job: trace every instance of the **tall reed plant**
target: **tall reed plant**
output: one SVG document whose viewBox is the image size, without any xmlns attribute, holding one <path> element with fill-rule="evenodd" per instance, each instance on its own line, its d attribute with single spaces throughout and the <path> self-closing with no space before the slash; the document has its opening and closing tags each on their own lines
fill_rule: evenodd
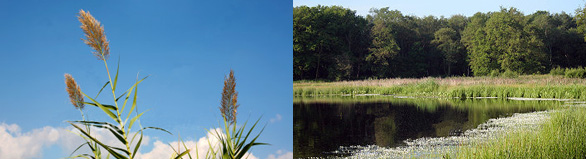
<svg viewBox="0 0 586 159">
<path fill-rule="evenodd" d="M 214 158 L 218 157 L 224 159 L 233 159 L 248 158 L 247 154 L 253 146 L 264 145 L 268 145 L 267 143 L 255 142 L 263 131 L 264 127 L 261 130 L 256 136 L 252 137 L 251 134 L 254 129 L 260 120 L 260 118 L 252 125 L 250 129 L 246 129 L 247 123 L 237 128 L 237 108 L 240 106 L 237 102 L 238 93 L 235 89 L 236 85 L 236 81 L 233 70 L 231 70 L 229 75 L 225 77 L 223 90 L 222 92 L 221 105 L 219 108 L 224 122 L 223 130 L 218 131 L 218 129 L 208 130 L 213 135 L 220 141 L 218 149 L 214 149 L 210 142 L 210 149 L 206 154 L 206 158 Z"/>
<path fill-rule="evenodd" d="M 498 158 L 586 158 L 586 123 L 584 122 L 586 119 L 586 108 L 578 106 L 572 106 L 569 108 L 560 110 L 551 114 L 551 119 L 545 122 L 536 132 L 530 131 L 526 131 L 512 132 L 493 141 L 473 143 L 469 146 L 460 147 L 456 158 L 485 158 L 489 159 Z"/>
<path fill-rule="evenodd" d="M 72 155 L 68 158 L 103 158 L 102 149 L 107 152 L 106 157 L 111 156 L 120 159 L 130 159 L 135 158 L 143 139 L 143 130 L 150 129 L 160 130 L 172 134 L 164 129 L 156 127 L 143 127 L 140 123 L 140 117 L 145 113 L 136 111 L 137 103 L 138 86 L 146 77 L 139 79 L 129 88 L 117 96 L 119 66 L 119 62 L 113 79 L 108 66 L 108 58 L 110 54 L 109 47 L 109 42 L 106 38 L 104 27 L 88 12 L 80 9 L 78 19 L 81 23 L 81 28 L 85 34 L 84 43 L 93 48 L 92 54 L 105 64 L 108 80 L 93 98 L 84 93 L 71 75 L 66 74 L 65 79 L 70 100 L 75 107 L 81 111 L 82 115 L 82 120 L 76 121 L 68 121 L 78 132 L 72 132 L 83 138 L 86 142 L 79 146 L 72 154 L 85 145 L 87 145 L 93 154 L 86 154 Z M 83 115 L 83 111 L 84 105 L 90 105 L 99 108 L 102 112 L 113 120 L 109 122 L 105 121 L 94 121 L 86 119 Z M 104 129 L 111 133 L 118 141 L 118 145 L 107 145 L 90 132 L 91 128 Z M 96 100 L 99 95 L 108 85 L 112 95 L 112 104 L 104 104 Z M 180 158 L 189 152 L 189 148 L 175 156 L 175 158 Z M 138 122 L 139 129 L 133 133 L 131 128 Z M 88 98 L 91 102 L 87 102 L 83 99 Z M 129 104 L 129 99 L 133 100 Z"/>
</svg>

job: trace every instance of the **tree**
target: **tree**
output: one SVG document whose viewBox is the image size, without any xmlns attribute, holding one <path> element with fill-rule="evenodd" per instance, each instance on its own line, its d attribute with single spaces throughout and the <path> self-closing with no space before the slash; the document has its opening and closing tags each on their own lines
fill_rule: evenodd
<svg viewBox="0 0 586 159">
<path fill-rule="evenodd" d="M 447 19 L 448 26 L 456 31 L 459 37 L 461 36 L 461 32 L 465 29 L 466 26 L 469 21 L 470 20 L 466 17 L 458 14 L 459 15 L 454 15 Z"/>
<path fill-rule="evenodd" d="M 438 49 L 442 51 L 444 59 L 445 64 L 447 67 L 447 75 L 451 75 L 451 66 L 452 64 L 457 62 L 457 57 L 461 46 L 459 40 L 457 32 L 454 29 L 450 28 L 442 28 L 440 29 L 434 33 L 435 39 L 431 43 L 436 44 Z"/>
<path fill-rule="evenodd" d="M 484 28 L 488 19 L 489 19 L 491 14 L 487 14 L 479 12 L 470 17 L 470 21 L 463 31 L 461 41 L 466 47 L 468 51 L 469 64 L 474 76 L 481 76 L 488 75 L 491 70 L 499 69 L 496 57 L 489 53 L 490 47 L 484 39 L 486 38 L 486 33 Z"/>
<path fill-rule="evenodd" d="M 553 38 L 552 51 L 552 63 L 553 67 L 577 67 L 586 65 L 586 43 L 584 40 L 584 35 L 578 31 L 576 22 L 575 18 L 569 15 L 564 12 L 560 13 L 552 14 L 552 22 L 554 26 L 558 31 L 557 34 L 553 34 L 551 37 Z"/>
<path fill-rule="evenodd" d="M 365 19 L 355 14 L 355 11 L 337 6 L 318 6 L 314 7 L 300 6 L 294 8 L 293 20 L 294 63 L 294 79 L 326 79 L 331 80 L 350 79 L 352 74 L 358 74 L 361 63 L 355 63 L 356 59 L 362 59 L 365 55 L 367 44 L 365 29 L 367 23 Z"/>
<path fill-rule="evenodd" d="M 447 63 L 443 61 L 443 55 L 441 51 L 432 42 L 435 36 L 435 32 L 442 28 L 447 27 L 447 21 L 444 17 L 438 18 L 431 16 L 427 16 L 422 18 L 416 18 L 415 22 L 416 26 L 415 30 L 418 36 L 418 40 L 421 50 L 416 53 L 421 55 L 422 65 L 421 63 L 419 67 L 425 72 L 415 72 L 415 75 L 411 77 L 421 77 L 421 73 L 424 76 L 437 76 L 445 74 L 446 71 L 442 68 L 445 68 Z M 411 50 L 413 51 L 418 50 L 418 49 Z"/>
<path fill-rule="evenodd" d="M 382 77 L 389 76 L 390 74 L 389 64 L 391 59 L 392 59 L 398 54 L 400 49 L 395 41 L 395 38 L 390 27 L 388 27 L 390 19 L 380 18 L 382 17 L 372 18 L 373 27 L 370 32 L 371 33 L 372 43 L 369 49 L 369 53 L 365 60 L 373 64 L 373 72 Z"/>
<path fill-rule="evenodd" d="M 543 52 L 547 53 L 547 57 L 546 68 L 552 68 L 553 50 L 554 45 L 556 41 L 560 40 L 559 37 L 561 30 L 555 26 L 553 17 L 549 12 L 545 11 L 537 11 L 536 13 L 526 16 L 525 31 L 532 36 L 543 43 Z"/>
<path fill-rule="evenodd" d="M 380 65 L 373 65 L 375 70 L 373 76 L 386 78 L 391 77 L 417 77 L 428 76 L 435 73 L 434 69 L 430 69 L 433 61 L 434 51 L 429 42 L 433 39 L 434 28 L 439 27 L 435 24 L 442 24 L 435 18 L 430 16 L 425 19 L 421 19 L 414 16 L 404 16 L 400 11 L 394 10 L 390 10 L 388 7 L 379 9 L 371 9 L 370 14 L 367 19 L 373 27 L 371 35 L 373 40 L 373 44 L 370 49 L 370 53 L 376 55 L 382 50 L 398 50 L 397 54 L 391 54 L 387 60 L 389 65 L 384 67 L 384 71 L 381 72 Z M 381 41 L 380 44 L 374 45 L 376 41 Z M 384 39 L 376 36 L 386 36 Z M 389 37 L 393 37 L 391 41 Z"/>
<path fill-rule="evenodd" d="M 354 11 L 337 6 L 321 6 L 313 7 L 301 6 L 294 8 L 294 57 L 293 66 L 294 80 L 307 79 L 316 80 L 336 80 L 357 79 L 373 77 L 381 78 L 468 75 L 483 76 L 495 71 L 512 71 L 522 74 L 546 73 L 552 67 L 576 67 L 586 65 L 586 8 L 578 9 L 576 18 L 564 13 L 551 14 L 546 11 L 539 11 L 525 16 L 515 8 L 503 8 L 499 11 L 484 13 L 479 12 L 470 17 L 455 15 L 448 18 L 430 16 L 420 17 L 404 15 L 399 11 L 386 8 L 372 8 L 366 18 L 356 15 Z"/>
<path fill-rule="evenodd" d="M 547 55 L 544 51 L 544 44 L 537 36 L 525 30 L 524 26 L 526 25 L 523 14 L 514 8 L 506 9 L 502 7 L 500 12 L 489 13 L 488 17 L 480 13 L 475 14 L 471 21 L 470 25 L 466 27 L 462 40 L 468 48 L 471 68 L 475 75 L 486 75 L 493 70 L 503 71 L 508 70 L 524 74 L 529 74 L 543 72 L 546 70 L 547 62 Z"/>
<path fill-rule="evenodd" d="M 501 71 L 508 70 L 524 74 L 538 73 L 545 71 L 546 54 L 543 50 L 543 44 L 537 37 L 526 32 L 523 27 L 524 15 L 515 8 L 506 9 L 501 7 L 501 11 L 494 13 L 488 21 L 485 28 L 487 35 L 485 40 L 489 41 L 489 44 L 493 44 L 490 54 L 494 54 L 498 57 L 498 61 Z"/>
<path fill-rule="evenodd" d="M 586 5 L 586 3 L 584 8 L 582 8 L 576 9 L 576 14 L 575 19 L 577 24 L 577 28 L 578 32 L 583 34 L 586 35 Z M 586 36 L 584 38 L 585 42 L 586 40 Z"/>
<path fill-rule="evenodd" d="M 467 52 L 466 48 L 462 42 L 461 41 L 462 37 L 462 33 L 464 30 L 470 19 L 462 15 L 454 15 L 447 19 L 447 24 L 449 28 L 453 29 L 456 33 L 456 43 L 458 50 L 453 58 L 454 58 L 455 62 L 450 65 L 450 73 L 447 74 L 449 75 L 470 75 L 470 69 L 467 56 Z"/>
</svg>

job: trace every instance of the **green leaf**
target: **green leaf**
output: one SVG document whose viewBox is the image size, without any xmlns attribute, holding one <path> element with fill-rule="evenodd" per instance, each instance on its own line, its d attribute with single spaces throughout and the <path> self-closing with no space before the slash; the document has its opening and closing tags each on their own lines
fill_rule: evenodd
<svg viewBox="0 0 586 159">
<path fill-rule="evenodd" d="M 70 122 L 80 123 L 86 125 L 93 126 L 98 128 L 102 128 L 111 129 L 115 131 L 120 134 L 123 134 L 123 131 L 116 126 L 110 123 L 105 122 L 89 121 L 72 121 Z"/>
<path fill-rule="evenodd" d="M 124 137 L 123 138 L 122 134 L 115 132 L 116 131 L 110 128 L 107 128 L 117 139 L 125 145 L 128 143 Z"/>
<path fill-rule="evenodd" d="M 208 149 L 208 153 L 207 151 L 205 159 L 206 158 L 210 158 L 211 156 L 215 156 L 213 157 L 217 156 L 217 151 L 216 153 L 215 149 Z M 213 147 L 213 145 L 211 143 L 209 139 L 207 141 L 209 147 Z M 211 131 L 207 129 L 205 130 L 211 133 Z M 218 138 L 220 139 L 219 135 Z M 218 131 L 216 130 L 215 130 L 216 132 Z"/>
<path fill-rule="evenodd" d="M 189 153 L 190 151 L 188 148 L 187 150 L 181 153 L 177 156 L 176 155 L 175 159 L 178 159 L 183 158 L 181 157 Z"/>
<path fill-rule="evenodd" d="M 102 104 L 102 106 L 107 107 L 105 108 L 110 109 L 116 111 L 117 109 L 115 106 L 111 105 Z M 83 101 L 84 104 L 91 105 L 97 107 L 98 107 L 98 105 L 94 103 L 84 102 Z"/>
<path fill-rule="evenodd" d="M 248 135 L 246 136 L 242 142 L 241 143 L 242 137 L 242 135 L 245 128 L 247 124 L 247 122 L 245 122 L 245 124 L 239 129 L 238 129 L 237 133 L 233 136 L 238 139 L 236 140 L 235 144 L 237 148 L 242 147 L 243 143 L 244 144 L 248 137 Z M 254 125 L 253 128 L 250 129 L 252 132 L 252 129 L 254 129 Z M 249 132 L 250 134 L 250 131 Z"/>
<path fill-rule="evenodd" d="M 133 136 L 130 143 L 132 143 L 136 137 L 139 133 L 140 132 L 142 135 L 142 131 L 141 131 L 137 132 L 133 135 Z"/>
<path fill-rule="evenodd" d="M 174 158 L 177 159 L 178 159 L 185 155 L 189 153 L 190 150 L 186 148 L 186 150 L 182 152 L 180 152 L 173 147 L 172 145 L 168 144 L 170 146 L 174 153 L 179 154 Z M 182 142 L 181 140 L 180 142 Z M 180 148 L 179 146 L 178 148 Z"/>
<path fill-rule="evenodd" d="M 140 116 L 141 116 L 147 111 L 143 112 L 136 116 L 131 119 L 129 124 L 128 128 L 129 132 L 131 128 L 136 120 L 140 118 Z"/>
<path fill-rule="evenodd" d="M 110 82 L 111 81 L 107 81 L 100 90 L 97 94 L 95 98 L 97 98 L 102 91 Z"/>
<path fill-rule="evenodd" d="M 189 149 L 185 144 L 182 139 L 181 141 L 180 139 L 180 141 L 186 150 L 190 150 Z M 191 157 L 190 153 L 187 153 L 187 154 L 190 159 L 192 159 L 192 155 Z M 196 146 L 196 156 L 197 154 L 197 144 Z"/>
<path fill-rule="evenodd" d="M 109 109 L 105 107 L 92 98 L 85 94 L 86 93 L 80 92 L 83 94 L 89 99 L 92 101 L 109 116 L 118 123 L 120 123 L 121 122 L 115 114 L 108 110 Z"/>
<path fill-rule="evenodd" d="M 135 83 L 132 87 L 131 85 L 131 89 L 130 87 L 126 92 L 132 92 L 133 89 L 140 83 L 145 79 L 149 76 L 147 76 L 145 77 L 140 80 L 136 82 Z M 121 112 L 123 112 L 126 105 L 129 97 L 131 93 L 130 93 L 125 94 L 127 95 L 124 102 L 122 107 Z"/>
<path fill-rule="evenodd" d="M 108 130 L 122 143 L 126 145 L 128 142 L 123 136 L 124 132 L 116 126 L 112 124 L 105 122 L 87 121 L 71 121 L 75 123 L 80 123 L 82 124 L 91 126 L 99 128 L 104 128 Z M 125 150 L 125 151 L 128 155 L 128 151 Z"/>
<path fill-rule="evenodd" d="M 136 107 L 137 101 L 137 95 L 138 85 L 136 85 L 134 91 L 134 96 L 131 109 L 128 114 L 126 119 L 127 121 L 130 116 L 132 112 Z"/>
<path fill-rule="evenodd" d="M 127 155 L 131 155 L 129 154 L 130 152 L 125 149 L 116 147 L 110 146 L 110 148 L 120 151 L 121 151 L 127 154 Z"/>
<path fill-rule="evenodd" d="M 256 137 L 247 144 L 242 149 L 239 156 L 242 157 L 245 153 L 245 152 L 249 151 L 249 150 L 252 146 L 261 145 L 270 145 L 267 143 L 257 143 L 255 142 L 260 135 L 264 130 L 265 127 L 263 127 L 263 128 Z M 250 135 L 250 133 L 254 127 L 253 125 L 253 128 L 250 129 L 249 133 Z M 256 124 L 257 123 L 253 124 L 256 125 Z M 247 134 L 247 136 L 246 139 L 248 136 Z"/>
<path fill-rule="evenodd" d="M 95 159 L 96 158 L 88 154 L 82 154 L 80 155 L 79 155 L 71 157 L 66 157 L 69 158 L 78 158 L 82 157 L 88 159 L 93 158 L 91 159 Z"/>
<path fill-rule="evenodd" d="M 142 131 L 138 142 L 139 143 L 137 143 L 133 152 L 131 158 L 135 158 L 133 157 L 136 155 L 137 151 L 139 148 L 141 144 L 143 136 L 143 135 Z"/>
<path fill-rule="evenodd" d="M 128 158 L 120 154 L 113 150 L 112 149 L 110 146 L 104 144 L 98 140 L 89 135 L 86 131 L 71 122 L 69 122 L 69 123 L 85 135 L 85 136 L 98 144 L 108 151 L 110 154 L 119 159 L 126 159 Z"/>
<path fill-rule="evenodd" d="M 119 71 L 120 58 L 119 56 L 117 69 L 115 77 L 113 84 L 113 91 L 112 89 L 113 93 L 116 89 L 117 82 Z"/>
<path fill-rule="evenodd" d="M 266 126 L 266 124 L 256 137 L 249 142 L 247 143 L 245 142 L 249 139 L 248 138 L 260 120 L 260 117 L 246 133 L 246 137 L 245 135 L 243 139 L 242 137 L 247 122 L 235 133 L 234 134 L 234 138 L 237 138 L 234 142 L 236 143 L 230 143 L 234 141 L 232 140 L 233 139 L 227 140 L 222 140 L 221 139 L 222 143 L 227 142 L 228 147 L 223 149 L 230 150 L 235 150 L 235 152 L 229 152 L 229 153 L 234 156 L 231 157 L 239 158 L 243 158 L 247 151 L 248 152 L 251 148 L 252 147 L 258 145 L 269 145 L 266 143 L 259 143 L 255 142 L 260 135 L 264 130 Z M 232 146 L 236 146 L 237 147 L 232 147 Z M 235 127 L 235 125 L 232 126 Z"/>
<path fill-rule="evenodd" d="M 154 127 L 144 127 L 146 128 L 142 128 L 141 131 L 143 130 L 150 129 L 154 129 L 166 132 L 172 135 L 172 133 L 162 128 Z"/>
<path fill-rule="evenodd" d="M 100 155 L 95 153 L 99 153 L 99 152 L 95 150 L 99 150 L 99 146 L 98 148 L 97 145 L 93 145 L 88 142 L 88 147 L 90 147 L 90 149 L 93 153 L 94 151 L 94 153 L 96 156 Z"/>
<path fill-rule="evenodd" d="M 127 92 L 124 92 L 123 94 L 118 97 L 117 97 L 115 101 L 117 102 L 120 98 L 124 96 Z"/>
<path fill-rule="evenodd" d="M 220 152 L 215 152 L 212 148 L 212 153 L 214 154 L 221 153 L 223 159 L 224 158 L 232 158 L 234 157 L 230 157 L 231 151 L 229 144 L 231 143 L 230 137 L 231 136 L 227 135 L 224 137 L 221 136 L 217 129 L 212 132 L 208 130 L 208 132 L 212 133 L 216 138 L 220 141 L 221 145 L 220 149 L 218 151 Z M 227 125 L 225 125 L 225 129 L 228 134 L 229 132 L 229 130 Z M 209 143 L 210 147 L 212 146 L 211 143 L 210 144 L 208 139 L 208 145 Z M 226 124 L 226 122 L 224 119 L 224 123 Z"/>
<path fill-rule="evenodd" d="M 87 143 L 84 143 L 77 147 L 69 156 L 71 156 L 83 146 L 87 144 L 88 146 L 89 144 L 89 142 L 85 142 Z"/>
<path fill-rule="evenodd" d="M 199 158 L 199 154 L 197 142 L 195 146 L 196 148 L 195 147 L 196 152 L 195 152 L 197 157 Z M 208 153 L 207 151 L 205 158 L 207 158 L 207 154 L 211 151 L 208 149 Z M 192 158 L 189 154 L 190 159 L 192 159 Z"/>
</svg>

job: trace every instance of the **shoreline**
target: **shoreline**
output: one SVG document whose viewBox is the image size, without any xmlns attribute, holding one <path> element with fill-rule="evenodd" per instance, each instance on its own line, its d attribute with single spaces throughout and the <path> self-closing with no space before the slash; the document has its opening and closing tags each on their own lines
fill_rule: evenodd
<svg viewBox="0 0 586 159">
<path fill-rule="evenodd" d="M 460 135 L 456 136 L 443 137 L 425 138 L 420 138 L 413 140 L 409 140 L 402 141 L 408 145 L 404 146 L 390 148 L 380 147 L 375 145 L 359 146 L 341 147 L 339 152 L 347 152 L 352 155 L 343 158 L 355 159 L 362 158 L 415 158 L 419 157 L 432 158 L 441 158 L 446 154 L 452 155 L 457 154 L 459 146 L 466 146 L 476 142 L 484 142 L 494 140 L 498 137 L 512 132 L 516 132 L 520 130 L 527 131 L 537 131 L 542 123 L 550 119 L 550 114 L 556 110 L 546 110 L 527 113 L 516 113 L 509 117 L 497 118 L 491 119 L 474 129 L 467 130 Z"/>
<path fill-rule="evenodd" d="M 405 79 L 390 79 L 334 82 L 293 82 L 293 93 L 294 97 L 322 96 L 334 95 L 353 96 L 380 96 L 385 95 L 404 96 L 454 98 L 485 98 L 489 97 L 494 98 L 529 98 L 552 99 L 586 99 L 586 79 L 570 78 L 548 75 L 527 75 L 514 78 L 463 77 L 435 78 Z"/>
</svg>

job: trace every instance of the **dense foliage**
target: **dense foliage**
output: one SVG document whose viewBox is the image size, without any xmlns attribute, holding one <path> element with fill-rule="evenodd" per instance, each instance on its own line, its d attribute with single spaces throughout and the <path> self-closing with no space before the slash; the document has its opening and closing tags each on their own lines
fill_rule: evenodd
<svg viewBox="0 0 586 159">
<path fill-rule="evenodd" d="M 294 9 L 294 58 L 294 74 L 301 79 L 343 79 L 350 78 L 353 74 L 355 79 L 357 74 L 358 75 L 366 53 L 368 44 L 367 35 L 367 22 L 363 17 L 356 16 L 355 11 L 336 6 L 328 7 L 317 6 L 319 7 L 298 7 Z"/>
<path fill-rule="evenodd" d="M 586 63 L 586 15 L 586 9 L 578 9 L 575 17 L 564 12 L 552 14 L 546 11 L 538 11 L 532 14 L 526 15 L 514 8 L 502 8 L 498 12 L 477 13 L 471 17 L 455 15 L 448 18 L 431 16 L 419 17 L 403 14 L 399 11 L 387 8 L 371 9 L 370 14 L 365 17 L 360 16 L 350 9 L 337 6 L 318 6 L 314 7 L 300 6 L 294 8 L 294 37 L 294 80 L 344 80 L 376 78 L 441 76 L 485 76 L 504 73 L 513 74 L 544 74 L 555 68 L 570 68 L 583 67 Z"/>
</svg>

